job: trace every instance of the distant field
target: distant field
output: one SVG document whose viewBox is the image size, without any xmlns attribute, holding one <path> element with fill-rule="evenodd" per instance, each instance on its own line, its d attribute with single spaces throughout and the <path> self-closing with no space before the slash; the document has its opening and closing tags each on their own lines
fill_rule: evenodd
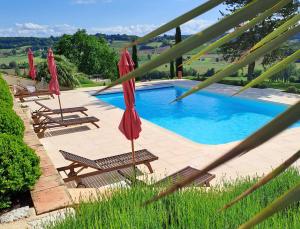
<svg viewBox="0 0 300 229">
<path fill-rule="evenodd" d="M 8 64 L 12 61 L 16 61 L 18 63 L 26 63 L 28 62 L 27 55 L 23 54 L 25 55 L 10 56 L 6 57 L 0 57 L 0 64 Z M 35 63 L 39 63 L 38 62 L 42 61 L 42 59 L 38 57 L 35 58 Z"/>
</svg>

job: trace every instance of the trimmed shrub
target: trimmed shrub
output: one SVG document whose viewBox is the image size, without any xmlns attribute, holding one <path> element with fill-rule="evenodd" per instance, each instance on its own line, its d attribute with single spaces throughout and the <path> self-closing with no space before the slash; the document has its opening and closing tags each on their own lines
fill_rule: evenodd
<svg viewBox="0 0 300 229">
<path fill-rule="evenodd" d="M 24 131 L 25 129 L 24 124 L 20 117 L 10 108 L 3 106 L 0 105 L 1 112 L 0 113 L 0 133 L 6 133 L 12 135 L 18 136 L 19 137 L 23 137 Z"/>
<path fill-rule="evenodd" d="M 0 196 L 0 209 L 4 208 L 9 206 L 9 200 L 11 196 L 17 193 L 23 192 L 33 187 L 36 181 L 39 177 L 41 173 L 39 166 L 39 159 L 33 150 L 23 143 L 22 139 L 18 138 L 18 137 L 6 134 L 0 134 Z"/>
<path fill-rule="evenodd" d="M 6 107 L 12 108 L 13 104 L 13 99 L 9 89 L 9 87 L 5 80 L 3 79 L 1 73 L 0 75 L 0 106 L 8 106 Z"/>
<path fill-rule="evenodd" d="M 299 93 L 299 90 L 294 86 L 289 86 L 286 91 L 286 92 L 291 93 Z"/>
</svg>

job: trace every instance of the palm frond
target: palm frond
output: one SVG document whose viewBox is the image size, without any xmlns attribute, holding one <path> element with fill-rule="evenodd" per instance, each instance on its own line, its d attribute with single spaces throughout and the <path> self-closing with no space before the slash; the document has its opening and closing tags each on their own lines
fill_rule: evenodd
<svg viewBox="0 0 300 229">
<path fill-rule="evenodd" d="M 237 92 L 234 95 L 240 94 L 242 92 L 260 83 L 269 78 L 275 74 L 281 71 L 289 66 L 289 64 L 294 62 L 298 59 L 300 58 L 300 50 L 297 50 L 297 51 L 283 60 L 276 64 L 271 67 L 258 77 L 250 82 Z"/>
<path fill-rule="evenodd" d="M 297 14 L 288 20 L 283 24 L 279 27 L 274 30 L 275 31 L 269 34 L 252 47 L 250 51 L 252 51 L 262 46 L 271 40 L 275 38 L 285 31 L 289 29 L 292 26 L 298 23 L 300 19 L 300 14 Z"/>
<path fill-rule="evenodd" d="M 123 48 L 127 48 L 132 46 L 143 43 L 148 41 L 153 38 L 171 30 L 177 27 L 206 12 L 210 10 L 225 1 L 226 0 L 209 0 L 203 4 L 180 16 L 163 25 L 151 32 L 140 38 L 128 45 Z"/>
<path fill-rule="evenodd" d="M 300 183 L 288 191 L 280 197 L 274 201 L 268 206 L 260 212 L 247 222 L 239 227 L 239 229 L 249 229 L 253 227 L 263 221 L 277 212 L 284 209 L 292 204 L 300 201 Z"/>
<path fill-rule="evenodd" d="M 224 206 L 221 210 L 224 210 L 232 206 L 242 199 L 249 195 L 262 186 L 266 184 L 273 179 L 279 175 L 292 165 L 292 164 L 300 158 L 300 151 L 299 151 L 293 155 L 279 166 L 271 172 L 265 176 L 252 186 L 237 197 Z"/>
<path fill-rule="evenodd" d="M 254 61 L 263 55 L 271 51 L 279 46 L 289 38 L 300 32 L 300 25 L 298 25 L 282 34 L 264 45 L 250 53 L 249 53 L 242 58 L 240 59 L 236 62 L 231 64 L 225 68 L 209 78 L 193 87 L 182 95 L 174 100 L 174 101 L 178 101 L 208 86 L 221 80 L 226 77 L 235 72 L 239 69 Z"/>
<path fill-rule="evenodd" d="M 246 153 L 255 148 L 259 146 L 272 138 L 296 122 L 300 119 L 300 101 L 299 101 L 284 112 L 275 118 L 270 122 L 254 133 L 240 143 L 228 152 L 217 159 L 208 165 L 198 172 L 192 175 L 181 181 L 176 183 L 167 189 L 151 199 L 145 202 L 144 204 L 148 204 L 158 200 L 190 184 L 198 178 L 210 171 L 222 165 L 236 157 L 242 154 Z"/>
<path fill-rule="evenodd" d="M 211 51 L 212 51 L 228 42 L 233 39 L 240 36 L 241 35 L 246 31 L 251 28 L 258 23 L 271 15 L 279 10 L 284 6 L 290 2 L 292 1 L 290 0 L 283 0 L 278 3 L 269 9 L 259 15 L 250 21 L 229 34 L 212 43 L 201 50 L 195 55 L 191 57 L 192 58 L 188 60 L 182 65 L 189 65 L 200 58 L 202 56 Z"/>
<path fill-rule="evenodd" d="M 241 23 L 245 21 L 249 20 L 256 16 L 258 13 L 262 12 L 280 1 L 281 0 L 256 0 L 249 3 L 249 4 L 232 14 L 224 18 L 213 25 L 198 33 L 188 38 L 167 50 L 157 57 L 154 58 L 137 69 L 124 76 L 113 82 L 109 85 L 98 91 L 94 94 L 97 94 L 121 83 L 133 78 L 145 75 L 148 72 L 163 64 L 168 63 L 172 60 L 177 58 L 187 52 L 192 50 L 210 40 L 223 34 L 230 29 L 237 26 Z"/>
</svg>

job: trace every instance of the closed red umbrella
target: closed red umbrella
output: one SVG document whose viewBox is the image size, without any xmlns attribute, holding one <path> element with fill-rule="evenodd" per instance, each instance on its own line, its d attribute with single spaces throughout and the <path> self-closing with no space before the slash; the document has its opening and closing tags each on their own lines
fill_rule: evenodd
<svg viewBox="0 0 300 229">
<path fill-rule="evenodd" d="M 134 140 L 138 138 L 141 131 L 141 121 L 135 109 L 135 82 L 134 78 L 122 83 L 123 88 L 124 98 L 126 108 L 119 126 L 119 130 L 124 134 L 127 139 L 131 141 L 132 152 L 133 162 L 133 167 L 135 164 L 135 157 L 134 144 Z M 121 55 L 120 61 L 119 61 L 118 65 L 120 77 L 125 75 L 134 70 L 134 63 L 128 51 L 124 50 Z"/>
<path fill-rule="evenodd" d="M 51 79 L 49 83 L 49 91 L 57 95 L 58 96 L 59 104 L 61 112 L 61 117 L 63 121 L 62 106 L 61 108 L 60 93 L 60 89 L 58 79 L 57 70 L 55 61 L 53 52 L 51 48 L 49 48 L 47 58 L 48 65 L 48 69 L 50 73 L 51 77 Z"/>
<path fill-rule="evenodd" d="M 31 49 L 29 49 L 28 51 L 28 55 L 29 71 L 29 76 L 33 79 L 31 80 L 35 80 L 36 76 L 36 70 L 34 64 L 34 57 L 33 53 Z"/>
</svg>

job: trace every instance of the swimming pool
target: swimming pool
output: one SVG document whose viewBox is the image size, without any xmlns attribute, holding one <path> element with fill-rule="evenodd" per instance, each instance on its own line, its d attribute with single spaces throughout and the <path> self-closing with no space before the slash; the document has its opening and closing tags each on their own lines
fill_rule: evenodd
<svg viewBox="0 0 300 229">
<path fill-rule="evenodd" d="M 243 139 L 261 127 L 288 107 L 281 104 L 266 102 L 258 100 L 252 100 L 239 97 L 231 97 L 220 94 L 203 91 L 193 94 L 181 101 L 170 104 L 170 102 L 188 90 L 180 87 L 169 87 L 165 88 L 144 90 L 136 90 L 136 109 L 141 117 L 151 122 L 196 142 L 204 144 L 222 144 Z M 125 110 L 123 97 L 123 93 L 112 93 L 108 94 L 98 95 L 97 98 L 105 102 Z M 300 126 L 298 122 L 296 125 Z"/>
</svg>

